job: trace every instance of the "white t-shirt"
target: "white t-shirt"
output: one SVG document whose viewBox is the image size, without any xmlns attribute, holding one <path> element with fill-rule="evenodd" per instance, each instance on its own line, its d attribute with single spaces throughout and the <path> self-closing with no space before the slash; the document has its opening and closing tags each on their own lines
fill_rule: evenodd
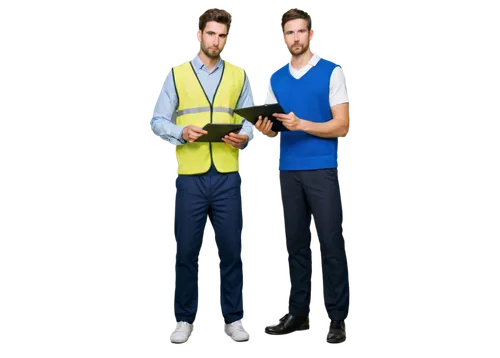
<svg viewBox="0 0 500 358">
<path fill-rule="evenodd" d="M 331 75 L 330 81 L 329 92 L 329 96 L 330 108 L 338 104 L 345 103 L 349 102 L 347 92 L 344 74 L 341 67 L 337 66 L 333 71 Z M 313 56 L 307 65 L 298 70 L 294 69 L 290 62 L 289 66 L 289 70 L 291 74 L 294 78 L 299 79 L 304 75 L 314 66 L 319 62 L 320 58 L 317 54 L 313 54 Z M 272 104 L 277 103 L 276 98 L 272 90 L 271 84 L 269 84 L 269 88 L 268 93 L 265 104 Z"/>
</svg>

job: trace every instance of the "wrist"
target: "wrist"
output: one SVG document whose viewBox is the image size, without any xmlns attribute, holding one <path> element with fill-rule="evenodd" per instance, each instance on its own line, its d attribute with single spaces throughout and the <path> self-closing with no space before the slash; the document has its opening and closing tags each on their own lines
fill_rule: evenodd
<svg viewBox="0 0 500 358">
<path fill-rule="evenodd" d="M 310 121 L 308 121 L 303 119 L 299 119 L 300 122 L 299 123 L 298 128 L 299 130 L 307 132 L 309 128 Z"/>
<path fill-rule="evenodd" d="M 269 131 L 266 135 L 271 138 L 275 137 L 277 134 L 277 133 L 271 130 L 272 131 Z"/>
<path fill-rule="evenodd" d="M 188 139 L 186 138 L 187 134 L 188 127 L 186 126 L 182 128 L 181 136 L 183 140 L 187 141 Z"/>
</svg>

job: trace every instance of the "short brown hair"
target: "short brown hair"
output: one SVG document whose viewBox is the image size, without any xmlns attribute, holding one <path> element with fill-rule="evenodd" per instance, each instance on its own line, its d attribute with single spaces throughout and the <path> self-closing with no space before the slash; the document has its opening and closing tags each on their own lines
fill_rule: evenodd
<svg viewBox="0 0 500 358">
<path fill-rule="evenodd" d="M 284 32 L 284 27 L 287 22 L 292 20 L 299 19 L 303 19 L 307 21 L 307 27 L 309 32 L 311 29 L 312 23 L 311 18 L 307 12 L 294 8 L 296 9 L 291 9 L 284 14 L 283 13 L 282 20 L 282 24 L 281 22 L 282 29 Z"/>
<path fill-rule="evenodd" d="M 227 31 L 229 32 L 230 25 L 232 20 L 231 16 L 227 11 L 219 9 L 214 8 L 208 10 L 200 16 L 199 21 L 199 29 L 203 32 L 207 23 L 211 21 L 214 21 L 218 23 L 225 24 L 227 27 Z"/>
</svg>

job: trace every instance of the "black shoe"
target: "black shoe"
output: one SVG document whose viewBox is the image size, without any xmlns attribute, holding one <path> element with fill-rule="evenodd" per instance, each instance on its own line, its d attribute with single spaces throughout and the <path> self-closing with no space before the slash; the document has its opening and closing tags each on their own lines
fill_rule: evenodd
<svg viewBox="0 0 500 358">
<path fill-rule="evenodd" d="M 327 336 L 327 342 L 330 343 L 340 343 L 345 341 L 346 339 L 345 325 L 344 320 L 340 320 L 342 321 L 331 321 L 329 332 Z"/>
<path fill-rule="evenodd" d="M 265 332 L 272 335 L 279 335 L 291 333 L 298 330 L 309 330 L 309 321 L 308 316 L 294 316 L 290 314 L 286 314 L 283 318 L 280 319 L 280 324 L 273 326 L 269 326 L 265 328 Z"/>
</svg>

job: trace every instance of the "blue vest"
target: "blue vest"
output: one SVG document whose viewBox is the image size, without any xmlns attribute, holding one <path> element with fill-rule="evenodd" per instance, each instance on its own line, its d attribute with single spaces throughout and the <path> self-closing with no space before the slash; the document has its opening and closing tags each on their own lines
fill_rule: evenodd
<svg viewBox="0 0 500 358">
<path fill-rule="evenodd" d="M 332 119 L 332 115 L 329 100 L 329 89 L 331 74 L 337 65 L 321 58 L 320 61 L 298 80 L 290 74 L 288 64 L 274 73 L 271 78 L 271 86 L 277 100 L 286 113 L 292 112 L 300 118 L 315 122 L 326 122 Z M 338 138 L 321 138 L 302 131 L 281 132 L 280 153 L 280 170 L 310 170 L 332 168 L 337 168 L 337 154 Z"/>
</svg>

